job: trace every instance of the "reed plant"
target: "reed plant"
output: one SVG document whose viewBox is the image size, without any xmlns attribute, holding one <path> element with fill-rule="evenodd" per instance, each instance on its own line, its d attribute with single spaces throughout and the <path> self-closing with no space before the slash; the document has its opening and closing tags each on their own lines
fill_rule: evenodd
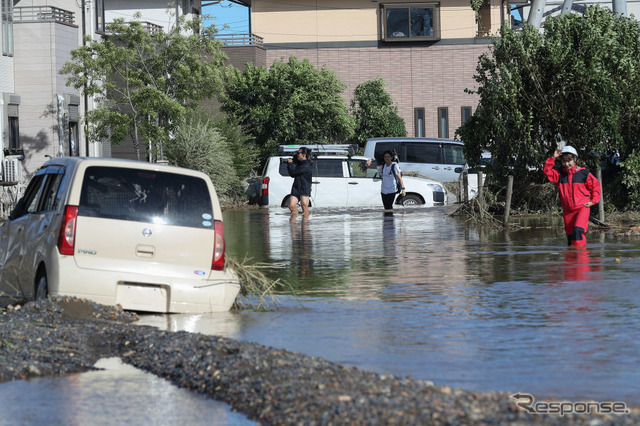
<svg viewBox="0 0 640 426">
<path fill-rule="evenodd" d="M 231 257 L 226 257 L 226 267 L 231 268 L 238 276 L 241 283 L 241 288 L 233 308 L 237 310 L 258 310 L 265 311 L 278 309 L 280 305 L 276 294 L 278 291 L 285 290 L 295 296 L 295 292 L 292 286 L 284 280 L 278 279 L 274 280 L 267 277 L 260 269 L 270 266 L 266 264 L 251 264 L 249 259 L 245 258 L 244 260 L 240 261 Z"/>
</svg>

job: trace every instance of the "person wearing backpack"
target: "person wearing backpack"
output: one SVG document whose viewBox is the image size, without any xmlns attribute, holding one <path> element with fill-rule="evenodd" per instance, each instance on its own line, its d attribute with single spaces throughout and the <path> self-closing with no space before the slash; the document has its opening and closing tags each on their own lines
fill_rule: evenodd
<svg viewBox="0 0 640 426">
<path fill-rule="evenodd" d="M 403 198 L 406 194 L 404 184 L 402 180 L 401 171 L 397 164 L 393 162 L 395 156 L 393 152 L 389 151 L 385 151 L 383 155 L 384 164 L 377 166 L 378 172 L 382 178 L 381 189 L 381 197 L 385 210 L 392 210 L 397 193 L 401 193 Z"/>
</svg>

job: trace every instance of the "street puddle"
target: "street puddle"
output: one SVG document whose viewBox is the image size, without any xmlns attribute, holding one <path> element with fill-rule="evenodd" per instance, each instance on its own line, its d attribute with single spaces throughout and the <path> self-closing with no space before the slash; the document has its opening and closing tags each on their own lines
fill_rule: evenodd
<svg viewBox="0 0 640 426">
<path fill-rule="evenodd" d="M 181 424 L 196 425 L 250 425 L 255 423 L 241 414 L 233 412 L 228 404 L 204 396 L 175 386 L 169 382 L 152 374 L 122 363 L 119 358 L 106 358 L 98 361 L 94 366 L 102 370 L 71 374 L 63 377 L 40 378 L 26 381 L 20 380 L 0 384 L 0 398 L 2 409 L 2 420 L 12 425 L 32 425 L 36 424 L 59 425 L 102 425 L 125 424 L 173 425 Z"/>
</svg>

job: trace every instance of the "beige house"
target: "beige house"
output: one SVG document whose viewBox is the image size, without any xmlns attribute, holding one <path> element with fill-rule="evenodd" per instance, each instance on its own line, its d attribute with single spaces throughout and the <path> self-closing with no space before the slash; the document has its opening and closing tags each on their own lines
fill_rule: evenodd
<svg viewBox="0 0 640 426">
<path fill-rule="evenodd" d="M 85 111 L 93 108 L 93 99 L 84 96 L 78 91 L 66 85 L 66 77 L 59 74 L 59 70 L 71 57 L 71 51 L 81 46 L 85 36 L 99 40 L 105 32 L 105 25 L 117 17 L 127 20 L 142 20 L 149 26 L 164 31 L 175 25 L 177 15 L 200 15 L 201 6 L 198 0 L 0 0 L 0 44 L 2 51 L 0 58 L 0 136 L 2 143 L 0 162 L 2 168 L 0 176 L 0 217 L 8 211 L 21 187 L 38 168 L 51 157 L 76 155 L 93 157 L 112 156 L 111 145 L 87 139 L 82 120 Z M 142 14 L 140 19 L 136 15 L 140 10 Z"/>
<path fill-rule="evenodd" d="M 242 66 L 242 60 L 252 58 L 256 64 L 269 66 L 278 60 L 294 56 L 300 59 L 307 59 L 316 67 L 326 66 L 336 72 L 339 79 L 348 85 L 343 97 L 349 102 L 357 85 L 380 76 L 386 81 L 388 91 L 397 105 L 410 136 L 453 138 L 456 129 L 470 116 L 478 101 L 477 96 L 466 94 L 464 89 L 477 87 L 473 78 L 479 56 L 489 48 L 502 23 L 509 22 L 508 2 L 498 0 L 486 0 L 477 17 L 468 0 L 426 1 L 370 0 L 289 0 L 285 3 L 266 0 L 238 0 L 251 10 L 251 34 L 260 42 L 251 47 L 225 46 L 225 51 L 236 66 Z M 263 57 L 264 63 L 255 61 Z"/>
</svg>

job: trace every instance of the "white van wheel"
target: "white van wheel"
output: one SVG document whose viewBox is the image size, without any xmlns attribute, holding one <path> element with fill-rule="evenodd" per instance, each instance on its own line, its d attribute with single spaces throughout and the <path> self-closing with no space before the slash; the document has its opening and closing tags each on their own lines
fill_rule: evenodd
<svg viewBox="0 0 640 426">
<path fill-rule="evenodd" d="M 35 300 L 43 300 L 47 298 L 48 294 L 48 286 L 47 279 L 45 274 L 42 274 L 38 280 L 37 279 L 37 283 L 35 295 Z"/>
<path fill-rule="evenodd" d="M 402 198 L 401 202 L 402 206 L 413 206 L 422 205 L 421 201 L 418 196 L 412 195 L 406 195 L 406 196 Z"/>
</svg>

